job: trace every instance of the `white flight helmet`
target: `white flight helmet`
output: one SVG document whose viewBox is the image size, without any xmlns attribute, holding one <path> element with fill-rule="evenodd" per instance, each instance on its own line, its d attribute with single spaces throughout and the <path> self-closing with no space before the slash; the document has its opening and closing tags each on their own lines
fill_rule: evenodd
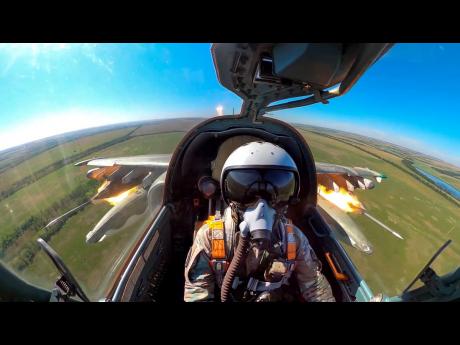
<svg viewBox="0 0 460 345">
<path fill-rule="evenodd" d="M 292 197 L 298 198 L 299 188 L 299 176 L 297 167 L 291 156 L 282 148 L 269 142 L 255 141 L 241 146 L 232 152 L 228 157 L 223 166 L 220 179 L 222 195 L 226 202 L 233 201 L 240 204 L 248 205 L 260 198 L 264 199 L 273 205 L 285 205 L 290 202 Z"/>
</svg>

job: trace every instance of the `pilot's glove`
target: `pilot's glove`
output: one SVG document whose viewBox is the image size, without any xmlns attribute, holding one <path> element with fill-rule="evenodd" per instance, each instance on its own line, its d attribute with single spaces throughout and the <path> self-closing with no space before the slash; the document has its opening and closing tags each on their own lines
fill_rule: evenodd
<svg viewBox="0 0 460 345">
<path fill-rule="evenodd" d="M 321 272 L 321 263 L 317 258 L 306 237 L 297 227 L 294 227 L 295 231 L 295 235 L 297 242 L 297 253 L 295 271 L 296 276 L 302 296 L 307 302 L 334 302 L 335 300 L 329 283 L 325 277 Z"/>
</svg>

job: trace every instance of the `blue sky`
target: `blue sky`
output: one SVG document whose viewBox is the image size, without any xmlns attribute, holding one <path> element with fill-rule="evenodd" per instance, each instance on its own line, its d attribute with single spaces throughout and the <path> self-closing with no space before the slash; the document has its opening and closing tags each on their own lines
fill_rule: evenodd
<svg viewBox="0 0 460 345">
<path fill-rule="evenodd" d="M 210 43 L 199 44 L 0 44 L 0 149 L 66 131 L 112 123 L 152 118 L 215 115 L 220 105 L 226 115 L 240 110 L 241 100 L 218 83 L 210 54 Z M 383 139 L 433 155 L 460 166 L 460 125 L 458 120 L 460 87 L 460 44 L 444 44 L 398 44 L 368 71 L 347 95 L 332 100 L 328 105 L 319 104 L 303 108 L 275 112 L 276 116 L 291 121 L 308 123 L 357 132 Z"/>
</svg>

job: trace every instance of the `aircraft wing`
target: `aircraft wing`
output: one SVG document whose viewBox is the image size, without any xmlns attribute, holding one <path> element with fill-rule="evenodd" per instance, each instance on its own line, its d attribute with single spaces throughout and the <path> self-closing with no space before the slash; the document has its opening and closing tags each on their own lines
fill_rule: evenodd
<svg viewBox="0 0 460 345">
<path fill-rule="evenodd" d="M 135 207 L 135 211 L 128 214 L 143 214 L 147 205 L 147 194 L 154 181 L 167 170 L 171 158 L 170 154 L 149 155 L 109 158 L 94 158 L 77 163 L 76 166 L 90 166 L 95 167 L 87 172 L 87 177 L 103 182 L 97 193 L 91 200 L 95 201 L 101 199 L 108 199 L 121 194 L 137 186 L 141 187 L 117 204 L 107 213 L 87 236 L 87 242 L 97 242 L 115 230 L 120 229 L 129 217 L 124 211 Z M 318 183 L 329 189 L 338 191 L 339 187 L 352 191 L 356 188 L 367 189 L 373 188 L 373 180 L 380 182 L 384 175 L 366 168 L 344 166 L 326 163 L 316 163 L 316 167 Z M 372 246 L 367 240 L 361 231 L 348 215 L 320 198 L 319 205 L 329 216 L 342 227 L 351 245 L 368 254 L 372 253 Z M 159 203 L 155 201 L 152 205 Z"/>
<path fill-rule="evenodd" d="M 361 189 L 365 190 L 374 188 L 376 180 L 379 184 L 386 176 L 383 174 L 368 168 L 356 167 L 349 167 L 335 164 L 316 162 L 316 168 L 318 185 L 323 185 L 326 189 L 338 192 L 342 189 L 352 193 L 356 189 Z M 335 204 L 327 200 L 319 193 L 318 202 L 318 207 L 324 218 L 328 223 L 336 236 L 365 254 L 372 254 L 373 247 L 360 228 L 347 213 L 348 212 L 340 208 Z M 363 208 L 359 213 L 366 215 L 375 221 Z M 379 225 L 386 227 L 385 225 L 377 221 Z"/>
<path fill-rule="evenodd" d="M 96 158 L 83 161 L 75 164 L 77 166 L 87 165 L 90 166 L 106 167 L 119 166 L 142 167 L 167 167 L 171 158 L 172 154 L 157 154 L 153 155 L 131 156 L 127 157 L 107 158 Z"/>
<path fill-rule="evenodd" d="M 95 243 L 103 240 L 106 236 L 116 232 L 128 225 L 140 219 L 149 220 L 160 208 L 165 176 L 172 154 L 154 154 L 149 155 L 109 158 L 93 158 L 74 164 L 78 166 L 93 166 L 87 173 L 88 178 L 103 182 L 96 194 L 92 199 L 93 203 L 103 199 L 114 205 L 100 220 L 86 236 L 87 243 Z"/>
<path fill-rule="evenodd" d="M 172 154 L 154 154 L 152 155 L 146 155 L 110 158 L 94 158 L 79 162 L 74 165 L 79 166 L 91 166 L 95 167 L 87 172 L 87 177 L 104 183 L 93 198 L 93 200 L 109 198 L 117 195 L 135 186 L 140 185 L 145 189 L 153 183 L 156 178 L 167 170 Z"/>
<path fill-rule="evenodd" d="M 318 184 L 325 186 L 328 189 L 337 191 L 342 188 L 352 192 L 356 189 L 371 189 L 375 186 L 374 181 L 381 182 L 385 175 L 367 168 L 355 167 L 349 167 L 328 163 L 316 162 L 316 168 Z"/>
<path fill-rule="evenodd" d="M 87 177 L 92 179 L 103 180 L 112 175 L 119 170 L 131 172 L 136 169 L 144 171 L 157 170 L 163 171 L 167 169 L 172 154 L 156 154 L 154 155 L 148 155 L 108 158 L 95 158 L 86 160 L 75 164 L 77 166 L 94 166 L 99 168 L 93 169 L 88 171 Z M 316 170 L 318 179 L 318 183 L 335 190 L 339 187 L 352 191 L 357 188 L 366 189 L 370 189 L 374 187 L 373 181 L 381 182 L 387 176 L 367 168 L 355 167 L 349 167 L 328 163 L 316 162 Z"/>
<path fill-rule="evenodd" d="M 362 252 L 369 255 L 373 253 L 373 246 L 364 234 L 364 233 L 358 224 L 354 221 L 352 217 L 332 203 L 320 196 L 318 198 L 318 210 L 332 231 L 336 238 L 344 242 Z"/>
</svg>

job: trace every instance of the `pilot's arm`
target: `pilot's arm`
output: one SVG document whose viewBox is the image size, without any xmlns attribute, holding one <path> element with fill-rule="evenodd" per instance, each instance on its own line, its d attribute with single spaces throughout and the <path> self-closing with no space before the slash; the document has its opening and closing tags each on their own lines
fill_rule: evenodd
<svg viewBox="0 0 460 345">
<path fill-rule="evenodd" d="M 329 282 L 321 272 L 321 263 L 317 258 L 306 237 L 297 227 L 294 227 L 295 231 L 295 236 L 297 244 L 297 253 L 295 271 L 296 276 L 302 296 L 307 302 L 331 302 L 335 301 Z"/>
<path fill-rule="evenodd" d="M 204 224 L 197 232 L 196 236 L 188 254 L 185 265 L 185 278 L 184 301 L 188 302 L 207 301 L 214 301 L 214 296 L 215 278 L 209 264 L 210 260 L 210 247 L 209 228 L 207 224 Z"/>
</svg>

